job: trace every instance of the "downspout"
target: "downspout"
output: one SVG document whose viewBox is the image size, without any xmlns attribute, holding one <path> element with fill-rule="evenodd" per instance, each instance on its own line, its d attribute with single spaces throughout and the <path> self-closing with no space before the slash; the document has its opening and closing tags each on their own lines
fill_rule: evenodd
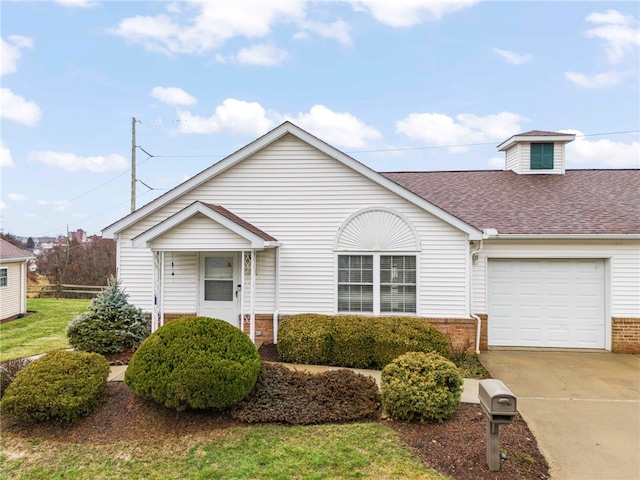
<svg viewBox="0 0 640 480">
<path fill-rule="evenodd" d="M 481 238 L 479 245 L 477 249 L 470 252 L 470 267 L 469 278 L 469 308 L 470 316 L 476 320 L 476 333 L 475 352 L 476 356 L 480 354 L 480 345 L 481 327 L 482 323 L 481 318 L 477 315 L 473 313 L 473 293 L 472 289 L 473 267 L 474 256 L 478 254 L 483 248 L 483 241 Z"/>
</svg>

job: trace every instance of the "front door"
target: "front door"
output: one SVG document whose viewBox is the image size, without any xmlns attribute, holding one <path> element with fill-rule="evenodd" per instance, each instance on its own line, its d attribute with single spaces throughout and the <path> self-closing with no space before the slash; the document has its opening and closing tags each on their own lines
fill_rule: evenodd
<svg viewBox="0 0 640 480">
<path fill-rule="evenodd" d="M 224 320 L 237 327 L 238 323 L 239 286 L 238 275 L 238 255 L 234 253 L 202 253 L 200 257 L 200 286 L 198 315 Z"/>
</svg>

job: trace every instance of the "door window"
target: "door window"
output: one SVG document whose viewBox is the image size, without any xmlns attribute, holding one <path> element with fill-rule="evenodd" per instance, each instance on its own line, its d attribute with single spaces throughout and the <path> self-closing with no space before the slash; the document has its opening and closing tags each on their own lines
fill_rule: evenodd
<svg viewBox="0 0 640 480">
<path fill-rule="evenodd" d="M 233 257 L 220 256 L 214 257 L 205 257 L 205 278 L 204 301 L 232 301 L 234 288 L 233 269 Z"/>
</svg>

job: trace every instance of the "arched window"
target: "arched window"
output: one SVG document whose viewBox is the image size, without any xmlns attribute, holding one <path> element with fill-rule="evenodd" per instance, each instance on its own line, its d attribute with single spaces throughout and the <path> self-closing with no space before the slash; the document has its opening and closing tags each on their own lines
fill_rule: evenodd
<svg viewBox="0 0 640 480">
<path fill-rule="evenodd" d="M 354 312 L 378 314 L 399 313 L 417 313 L 417 254 L 420 249 L 419 237 L 410 222 L 399 214 L 389 209 L 380 207 L 367 209 L 356 213 L 346 220 L 339 230 L 335 242 L 335 248 L 337 255 L 337 311 L 345 313 Z"/>
</svg>

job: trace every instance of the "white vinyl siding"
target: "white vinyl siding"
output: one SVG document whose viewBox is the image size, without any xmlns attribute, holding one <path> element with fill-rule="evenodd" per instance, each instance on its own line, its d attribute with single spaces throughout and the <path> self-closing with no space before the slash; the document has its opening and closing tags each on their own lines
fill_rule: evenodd
<svg viewBox="0 0 640 480">
<path fill-rule="evenodd" d="M 6 272 L 6 285 L 0 287 L 0 319 L 8 318 L 26 312 L 26 268 L 24 262 L 5 263 L 0 268 Z"/>
<path fill-rule="evenodd" d="M 518 143 L 510 148 L 505 152 L 506 158 L 506 163 L 505 170 L 512 170 L 519 174 L 520 168 L 519 160 L 520 158 L 520 144 Z"/>
<path fill-rule="evenodd" d="M 528 258 L 567 259 L 591 258 L 605 260 L 605 289 L 608 317 L 635 318 L 640 317 L 640 293 L 639 289 L 640 269 L 640 242 L 636 240 L 604 241 L 569 241 L 529 241 L 485 240 L 484 247 L 477 260 L 473 262 L 473 313 L 487 313 L 487 258 L 492 259 L 503 258 L 524 259 Z"/>
<path fill-rule="evenodd" d="M 250 248 L 250 242 L 241 236 L 201 214 L 197 214 L 176 227 L 160 236 L 152 242 L 154 250 L 177 251 L 191 251 L 206 250 L 208 245 L 209 250 L 236 251 Z"/>
<path fill-rule="evenodd" d="M 220 205 L 274 237 L 280 242 L 280 313 L 288 314 L 303 312 L 336 313 L 335 283 L 337 277 L 334 248 L 339 229 L 350 216 L 364 209 L 383 205 L 385 209 L 396 211 L 412 223 L 421 241 L 418 315 L 464 319 L 468 314 L 467 280 L 468 250 L 467 237 L 464 233 L 292 136 L 287 135 L 204 184 L 152 214 L 121 234 L 120 256 L 121 274 L 127 276 L 126 287 L 133 301 L 148 306 L 151 293 L 151 257 L 147 254 L 146 276 L 128 263 L 137 265 L 144 257 L 131 248 L 130 239 L 197 200 Z M 273 310 L 273 298 L 267 299 L 272 292 L 257 292 L 256 312 L 267 313 Z M 266 253 L 264 266 L 274 269 L 273 253 Z M 265 274 L 259 261 L 258 281 Z"/>
<path fill-rule="evenodd" d="M 197 304 L 198 254 L 193 252 L 166 252 L 164 260 L 164 277 L 163 290 L 165 313 L 195 313 L 197 310 Z"/>
</svg>

